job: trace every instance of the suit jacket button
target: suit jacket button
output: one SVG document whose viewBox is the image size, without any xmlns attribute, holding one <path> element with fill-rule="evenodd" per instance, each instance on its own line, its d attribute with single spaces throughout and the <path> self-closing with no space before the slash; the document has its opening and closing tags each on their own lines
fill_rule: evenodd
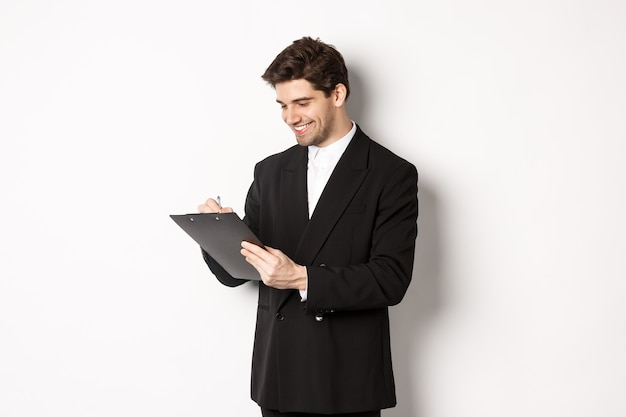
<svg viewBox="0 0 626 417">
<path fill-rule="evenodd" d="M 323 321 L 324 317 L 323 318 L 323 314 L 319 313 L 315 315 L 315 320 L 319 322 Z"/>
<path fill-rule="evenodd" d="M 284 320 L 284 316 L 283 314 L 279 312 L 280 313 L 276 313 L 275 318 L 276 316 L 276 319 L 280 321 Z"/>
</svg>

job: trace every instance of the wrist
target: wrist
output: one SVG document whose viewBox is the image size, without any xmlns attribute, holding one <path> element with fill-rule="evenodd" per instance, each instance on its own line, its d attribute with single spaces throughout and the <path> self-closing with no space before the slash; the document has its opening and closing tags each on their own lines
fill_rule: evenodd
<svg viewBox="0 0 626 417">
<path fill-rule="evenodd" d="M 301 291 L 307 291 L 308 285 L 308 279 L 307 268 L 304 266 L 300 266 L 300 272 L 299 274 L 301 277 L 299 281 L 298 289 Z"/>
</svg>

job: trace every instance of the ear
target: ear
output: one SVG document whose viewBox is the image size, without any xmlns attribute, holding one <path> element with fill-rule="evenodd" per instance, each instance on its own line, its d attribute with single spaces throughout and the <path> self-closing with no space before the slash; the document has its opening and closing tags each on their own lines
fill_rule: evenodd
<svg viewBox="0 0 626 417">
<path fill-rule="evenodd" d="M 340 107 L 344 105 L 345 103 L 346 98 L 347 94 L 347 89 L 345 85 L 341 83 L 338 83 L 335 87 L 334 91 L 331 94 L 332 99 L 333 97 L 335 107 Z"/>
</svg>

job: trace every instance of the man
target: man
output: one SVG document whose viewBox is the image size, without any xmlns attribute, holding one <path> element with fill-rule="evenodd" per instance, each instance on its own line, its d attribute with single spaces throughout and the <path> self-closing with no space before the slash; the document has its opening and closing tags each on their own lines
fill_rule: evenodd
<svg viewBox="0 0 626 417">
<path fill-rule="evenodd" d="M 348 116 L 345 106 L 350 91 L 347 72 L 342 55 L 331 45 L 306 37 L 295 41 L 278 55 L 261 77 L 274 88 L 283 119 L 292 130 L 298 144 L 257 164 L 245 204 L 245 221 L 265 245 L 265 249 L 243 241 L 241 253 L 260 273 L 257 320 L 252 365 L 251 397 L 260 405 L 263 416 L 302 416 L 335 415 L 357 417 L 380 416 L 380 410 L 396 405 L 391 357 L 388 307 L 401 302 L 411 280 L 417 227 L 417 172 L 414 166 L 370 139 Z M 236 286 L 246 282 L 232 277 L 204 251 L 204 259 L 218 279 L 227 286 Z M 199 212 L 225 212 L 233 209 L 221 207 L 213 198 L 198 206 Z"/>
</svg>

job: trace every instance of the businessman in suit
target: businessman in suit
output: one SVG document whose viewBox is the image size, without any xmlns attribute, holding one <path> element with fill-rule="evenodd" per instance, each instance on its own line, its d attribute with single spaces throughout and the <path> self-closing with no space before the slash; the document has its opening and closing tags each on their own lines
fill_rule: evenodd
<svg viewBox="0 0 626 417">
<path fill-rule="evenodd" d="M 257 269 L 261 277 L 252 365 L 251 396 L 261 406 L 262 416 L 323 416 L 365 417 L 380 416 L 380 410 L 395 406 L 396 402 L 391 356 L 388 308 L 402 301 L 411 280 L 417 231 L 417 172 L 414 166 L 369 138 L 348 116 L 345 106 L 350 91 L 347 71 L 342 55 L 332 46 L 307 37 L 295 41 L 278 55 L 262 76 L 273 87 L 285 121 L 295 136 L 297 144 L 258 163 L 254 170 L 254 178 L 246 199 L 244 220 L 265 245 L 265 249 L 242 241 L 241 254 Z M 214 274 L 223 284 L 233 287 L 247 282 L 231 276 L 204 251 L 204 259 Z M 221 207 L 213 198 L 198 206 L 199 212 L 225 212 L 233 209 Z"/>
</svg>

